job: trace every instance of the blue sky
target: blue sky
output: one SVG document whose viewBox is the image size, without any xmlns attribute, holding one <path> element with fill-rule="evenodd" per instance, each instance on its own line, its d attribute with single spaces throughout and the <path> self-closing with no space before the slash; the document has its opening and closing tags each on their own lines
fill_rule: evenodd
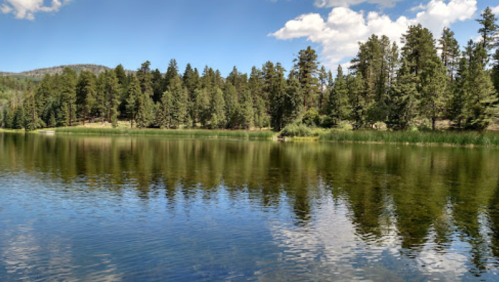
<svg viewBox="0 0 499 282">
<path fill-rule="evenodd" d="M 252 66 L 260 67 L 267 61 L 280 62 L 289 70 L 292 66 L 292 60 L 299 51 L 310 45 L 318 50 L 320 61 L 329 68 L 334 68 L 339 64 L 347 63 L 355 52 L 357 41 L 365 40 L 371 33 L 390 33 L 391 40 L 397 40 L 408 24 L 421 23 L 438 32 L 445 25 L 449 26 L 456 32 L 458 40 L 463 44 L 469 39 L 477 36 L 478 25 L 473 21 L 486 6 L 496 7 L 499 14 L 499 3 L 495 0 L 293 0 L 200 0 L 164 1 L 141 0 L 0 0 L 0 33 L 2 44 L 0 55 L 0 70 L 16 72 L 65 64 L 87 63 L 100 64 L 113 67 L 120 63 L 128 69 L 137 69 L 143 61 L 150 60 L 153 67 L 166 72 L 169 60 L 175 57 L 182 72 L 188 62 L 201 71 L 206 64 L 219 70 L 226 76 L 235 64 L 241 72 L 250 72 Z"/>
</svg>

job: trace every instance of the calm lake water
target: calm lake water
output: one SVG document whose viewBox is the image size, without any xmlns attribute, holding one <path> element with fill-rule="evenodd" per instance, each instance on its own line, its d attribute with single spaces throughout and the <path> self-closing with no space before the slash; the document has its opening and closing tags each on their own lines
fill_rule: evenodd
<svg viewBox="0 0 499 282">
<path fill-rule="evenodd" d="M 487 149 L 322 143 L 281 143 L 266 141 L 199 139 L 168 139 L 153 137 L 38 136 L 0 133 L 0 281 L 344 281 L 359 280 L 382 281 L 499 281 L 499 150 Z"/>
</svg>

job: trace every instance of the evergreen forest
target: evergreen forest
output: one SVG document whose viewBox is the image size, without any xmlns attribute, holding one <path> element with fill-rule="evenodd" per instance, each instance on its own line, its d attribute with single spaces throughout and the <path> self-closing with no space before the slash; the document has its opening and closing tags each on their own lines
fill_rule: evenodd
<svg viewBox="0 0 499 282">
<path fill-rule="evenodd" d="M 310 47 L 300 51 L 294 60 L 293 68 L 286 71 L 280 63 L 268 61 L 261 68 L 253 67 L 250 73 L 242 73 L 235 67 L 226 78 L 219 71 L 207 66 L 201 71 L 188 64 L 182 72 L 175 60 L 171 60 L 165 74 L 158 69 L 152 70 L 150 61 L 145 62 L 135 71 L 128 71 L 120 64 L 114 69 L 102 69 L 97 73 L 90 70 L 76 70 L 66 67 L 60 73 L 46 74 L 39 82 L 7 75 L 0 76 L 0 124 L 2 128 L 33 130 L 41 128 L 65 127 L 97 122 L 108 123 L 118 127 L 118 121 L 130 123 L 132 128 L 158 128 L 255 129 L 270 128 L 278 133 L 288 126 L 301 127 L 346 128 L 386 128 L 390 130 L 406 130 L 414 128 L 436 130 L 439 122 L 446 121 L 451 129 L 481 131 L 487 129 L 499 116 L 499 21 L 488 7 L 478 18 L 480 39 L 476 41 L 471 40 L 460 47 L 453 31 L 445 27 L 439 35 L 435 35 L 421 25 L 410 26 L 402 37 L 400 47 L 386 36 L 371 35 L 366 42 L 360 43 L 358 52 L 347 69 L 338 68 L 334 74 L 319 63 L 316 51 Z"/>
</svg>

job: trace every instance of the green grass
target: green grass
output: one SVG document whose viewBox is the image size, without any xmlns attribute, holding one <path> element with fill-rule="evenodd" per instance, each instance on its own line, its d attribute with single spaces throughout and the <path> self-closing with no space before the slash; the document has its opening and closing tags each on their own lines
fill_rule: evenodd
<svg viewBox="0 0 499 282">
<path fill-rule="evenodd" d="M 224 137 L 269 139 L 275 137 L 277 134 L 271 131 L 255 131 L 233 130 L 207 130 L 197 129 L 199 130 L 191 129 L 170 130 L 154 129 L 123 129 L 101 128 L 83 128 L 79 127 L 71 128 L 67 127 L 65 128 L 59 128 L 55 129 L 56 133 L 81 134 L 111 135 L 130 135 L 167 136 L 176 137 L 174 136 L 199 137 Z"/>
<path fill-rule="evenodd" d="M 1 132 L 12 133 L 25 133 L 25 130 L 23 129 L 8 129 L 0 128 L 0 134 Z"/>
<path fill-rule="evenodd" d="M 393 143 L 424 144 L 440 144 L 445 145 L 468 146 L 495 147 L 499 147 L 499 133 L 493 132 L 486 132 L 482 133 L 476 132 L 452 132 L 448 131 L 438 132 L 410 132 L 406 131 L 402 132 L 376 131 L 364 130 L 366 131 L 336 131 L 332 130 L 327 133 L 321 134 L 319 140 L 335 141 L 340 142 L 358 142 L 381 143 Z"/>
</svg>

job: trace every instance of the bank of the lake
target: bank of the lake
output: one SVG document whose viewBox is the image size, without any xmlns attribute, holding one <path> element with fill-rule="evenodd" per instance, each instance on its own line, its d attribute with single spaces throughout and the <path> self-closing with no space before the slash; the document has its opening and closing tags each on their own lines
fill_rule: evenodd
<svg viewBox="0 0 499 282">
<path fill-rule="evenodd" d="M 454 131 L 440 131 L 430 132 L 408 131 L 390 132 L 392 131 L 359 130 L 361 131 L 331 131 L 319 135 L 318 140 L 342 142 L 369 143 L 398 144 L 417 144 L 434 145 L 461 146 L 495 147 L 499 147 L 499 132 L 495 132 L 491 131 L 483 132 L 464 131 L 460 132 Z"/>
<path fill-rule="evenodd" d="M 365 143 L 396 144 L 406 144 L 429 145 L 480 147 L 499 147 L 499 132 L 491 131 L 482 132 L 464 131 L 438 131 L 434 132 L 404 131 L 397 132 L 387 131 L 365 130 L 352 131 L 350 130 L 337 130 L 333 129 L 329 130 L 322 129 L 312 130 L 311 136 L 297 136 L 278 138 L 281 134 L 267 130 L 218 130 L 190 129 L 172 130 L 152 129 L 106 128 L 69 127 L 54 129 L 57 134 L 119 135 L 142 136 L 190 137 L 222 137 L 283 140 L 288 141 L 323 141 L 342 142 Z"/>
<path fill-rule="evenodd" d="M 168 129 L 122 129 L 104 128 L 68 127 L 66 128 L 59 128 L 55 129 L 56 133 L 75 134 L 113 135 L 122 135 L 145 136 L 153 136 L 192 137 L 225 137 L 270 139 L 276 137 L 278 133 L 267 130 L 256 130 L 252 131 L 248 130 L 216 130 L 194 129 L 182 129 L 178 130 Z"/>
</svg>

